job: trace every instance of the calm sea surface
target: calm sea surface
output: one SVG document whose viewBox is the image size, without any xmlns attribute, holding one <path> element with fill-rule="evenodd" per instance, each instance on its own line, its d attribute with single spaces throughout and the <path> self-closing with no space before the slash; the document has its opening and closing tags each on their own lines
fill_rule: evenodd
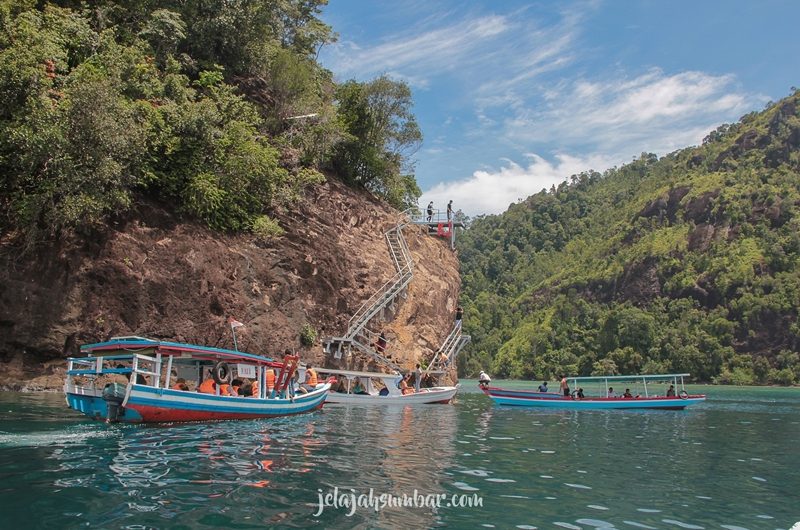
<svg viewBox="0 0 800 530">
<path fill-rule="evenodd" d="M 313 414 L 275 420 L 160 426 L 111 426 L 89 421 L 67 409 L 60 394 L 0 394 L 0 528 L 247 528 L 323 526 L 329 528 L 421 528 L 447 526 L 461 528 L 577 528 L 787 529 L 800 520 L 800 389 L 693 387 L 709 394 L 709 401 L 685 411 L 549 411 L 495 406 L 468 380 L 454 406 L 400 407 L 360 407 L 330 406 Z M 423 507 L 359 509 L 350 517 L 346 508 L 326 507 L 319 516 L 319 498 L 338 487 L 338 493 L 410 495 L 447 494 L 440 508 Z M 464 502 L 480 500 L 482 507 L 446 506 L 454 493 Z"/>
</svg>

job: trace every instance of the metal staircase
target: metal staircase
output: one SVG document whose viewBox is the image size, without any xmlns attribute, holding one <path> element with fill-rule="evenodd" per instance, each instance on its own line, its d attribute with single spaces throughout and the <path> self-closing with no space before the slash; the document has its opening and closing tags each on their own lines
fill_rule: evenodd
<svg viewBox="0 0 800 530">
<path fill-rule="evenodd" d="M 471 341 L 470 335 L 462 335 L 462 328 L 460 320 L 454 326 L 451 332 L 434 355 L 424 373 L 427 374 L 440 374 L 445 372 L 448 366 L 454 365 L 458 355 L 465 345 Z"/>
<path fill-rule="evenodd" d="M 394 370 L 403 370 L 390 357 L 387 343 L 380 352 L 376 347 L 379 335 L 366 327 L 370 321 L 394 303 L 397 297 L 405 294 L 405 290 L 413 276 L 413 260 L 403 235 L 402 230 L 405 225 L 404 221 L 385 233 L 385 237 L 390 251 L 390 255 L 397 271 L 395 275 L 378 289 L 367 301 L 363 303 L 350 319 L 346 333 L 341 337 L 332 337 L 325 342 L 326 353 L 334 353 L 335 358 L 340 358 L 343 349 L 348 350 L 353 347 L 372 359 Z"/>
</svg>

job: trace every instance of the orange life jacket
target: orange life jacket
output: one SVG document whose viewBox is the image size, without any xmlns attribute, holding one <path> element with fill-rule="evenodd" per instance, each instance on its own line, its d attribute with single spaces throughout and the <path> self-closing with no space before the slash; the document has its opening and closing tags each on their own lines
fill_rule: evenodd
<svg viewBox="0 0 800 530">
<path fill-rule="evenodd" d="M 312 368 L 308 368 L 307 371 L 306 376 L 307 384 L 311 386 L 316 386 L 318 383 L 318 378 L 316 373 L 314 369 Z"/>
<path fill-rule="evenodd" d="M 216 394 L 216 384 L 213 378 L 209 377 L 203 381 L 197 389 L 198 392 L 210 394 Z"/>
<path fill-rule="evenodd" d="M 186 383 L 176 383 L 170 388 L 173 390 L 186 390 L 187 388 L 185 384 Z"/>
<path fill-rule="evenodd" d="M 226 384 L 222 385 L 220 385 L 220 395 L 225 396 L 230 396 L 231 394 L 230 389 L 230 385 Z"/>
<path fill-rule="evenodd" d="M 252 396 L 250 397 L 260 397 L 259 389 L 259 385 L 257 381 L 252 382 Z"/>
<path fill-rule="evenodd" d="M 267 390 L 271 392 L 274 387 L 275 383 L 275 371 L 272 369 L 267 369 L 266 372 L 266 384 Z"/>
</svg>

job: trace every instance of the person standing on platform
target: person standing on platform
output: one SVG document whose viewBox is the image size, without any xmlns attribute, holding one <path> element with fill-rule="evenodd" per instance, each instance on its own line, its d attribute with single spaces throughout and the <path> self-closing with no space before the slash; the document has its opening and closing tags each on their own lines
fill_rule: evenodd
<svg viewBox="0 0 800 530">
<path fill-rule="evenodd" d="M 452 207 L 452 200 L 450 200 L 447 205 L 447 220 L 450 221 L 452 217 L 453 212 Z"/>
<path fill-rule="evenodd" d="M 433 201 L 430 201 L 427 207 L 427 222 L 431 222 L 433 214 Z"/>
<path fill-rule="evenodd" d="M 461 326 L 463 314 L 463 310 L 461 306 L 456 307 L 455 318 L 455 325 L 457 326 Z"/>
</svg>

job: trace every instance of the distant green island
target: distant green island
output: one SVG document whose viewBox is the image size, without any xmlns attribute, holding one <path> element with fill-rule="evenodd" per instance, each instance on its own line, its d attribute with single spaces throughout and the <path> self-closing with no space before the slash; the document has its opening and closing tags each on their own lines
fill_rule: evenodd
<svg viewBox="0 0 800 530">
<path fill-rule="evenodd" d="M 458 243 L 462 277 L 465 331 L 472 336 L 473 344 L 460 360 L 460 373 L 471 377 L 483 368 L 497 377 L 551 379 L 561 373 L 580 376 L 642 373 L 689 372 L 696 381 L 735 384 L 794 384 L 800 379 L 800 326 L 798 319 L 800 289 L 800 91 L 793 89 L 791 96 L 711 132 L 700 145 L 661 156 L 644 153 L 630 163 L 601 173 L 587 171 L 511 206 L 504 214 L 474 218 Z"/>
</svg>

